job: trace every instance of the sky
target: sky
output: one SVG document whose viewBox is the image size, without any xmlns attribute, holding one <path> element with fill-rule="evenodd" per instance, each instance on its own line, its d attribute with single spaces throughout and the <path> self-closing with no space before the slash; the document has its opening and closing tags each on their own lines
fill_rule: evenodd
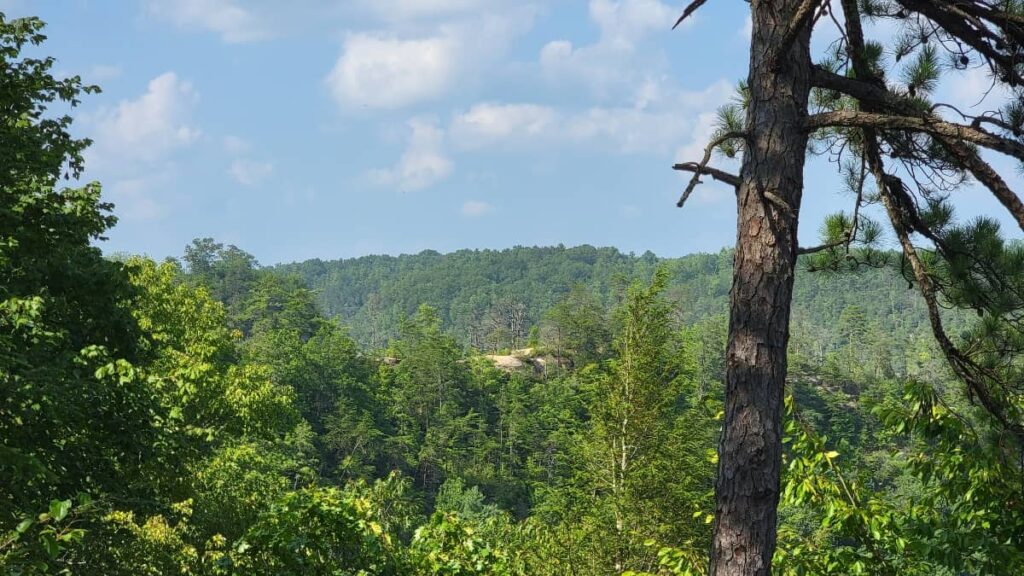
<svg viewBox="0 0 1024 576">
<path fill-rule="evenodd" d="M 85 180 L 99 180 L 120 221 L 101 245 L 105 251 L 145 254 L 160 259 L 181 254 L 192 238 L 211 237 L 253 253 L 261 263 L 479 248 L 585 243 L 668 256 L 721 250 L 735 242 L 735 201 L 731 190 L 712 183 L 701 186 L 684 209 L 674 207 L 688 177 L 671 170 L 673 162 L 699 159 L 713 125 L 715 110 L 732 96 L 736 82 L 746 76 L 750 24 L 748 4 L 740 0 L 711 1 L 680 29 L 670 30 L 684 3 L 643 0 L 0 0 L 7 17 L 38 15 L 48 24 L 42 53 L 56 57 L 58 75 L 79 75 L 104 89 L 76 109 L 75 133 L 92 139 Z M 835 166 L 821 159 L 809 163 L 801 220 L 801 243 L 812 244 L 824 215 L 849 207 L 850 199 L 838 192 Z M 984 69 L 974 68 L 944 82 L 939 94 L 963 106 L 974 106 L 987 84 Z M 963 216 L 1002 211 L 982 190 L 966 189 L 955 200 Z M 1019 172 L 1004 162 L 1011 185 L 1020 188 Z M 816 46 L 823 46 L 835 32 L 815 31 Z"/>
</svg>

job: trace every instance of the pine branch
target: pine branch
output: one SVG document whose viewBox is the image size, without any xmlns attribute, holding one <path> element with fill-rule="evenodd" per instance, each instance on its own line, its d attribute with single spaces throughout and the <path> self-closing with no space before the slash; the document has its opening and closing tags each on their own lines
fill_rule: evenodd
<svg viewBox="0 0 1024 576">
<path fill-rule="evenodd" d="M 933 334 L 952 370 L 967 385 L 969 392 L 978 397 L 984 408 L 1007 430 L 1024 440 L 1024 427 L 1009 418 L 1003 406 L 993 399 L 980 374 L 980 368 L 955 346 L 944 330 L 937 298 L 937 291 L 910 239 L 910 233 L 918 228 L 919 221 L 908 221 L 912 215 L 901 207 L 905 190 L 898 177 L 885 172 L 876 129 L 888 127 L 891 119 L 902 119 L 917 127 L 897 126 L 892 128 L 919 129 L 922 124 L 930 126 L 948 125 L 954 127 L 953 133 L 943 135 L 957 137 L 962 135 L 958 128 L 972 129 L 959 125 L 904 116 L 891 116 L 873 112 L 879 109 L 876 102 L 862 102 L 863 112 L 838 113 L 863 119 L 848 126 L 861 128 L 863 133 L 863 153 L 869 170 L 875 178 L 880 197 L 927 306 L 929 319 Z M 859 10 L 855 0 L 842 0 L 850 42 L 848 47 L 856 76 L 863 78 L 872 78 L 871 71 L 863 57 L 864 43 Z M 987 132 L 979 133 L 991 137 Z"/>
<path fill-rule="evenodd" d="M 917 117 L 851 110 L 845 110 L 812 115 L 805 121 L 805 126 L 810 130 L 832 127 L 869 128 L 880 130 L 907 130 L 963 140 L 994 150 L 1024 161 L 1024 144 L 1014 140 L 1001 137 L 978 128 L 927 117 Z"/>
<path fill-rule="evenodd" d="M 977 151 L 952 138 L 940 137 L 936 139 L 957 159 L 957 161 L 973 175 L 976 180 L 990 190 L 997 199 L 1011 214 L 1017 222 L 1019 227 L 1024 231 L 1024 203 L 995 169 L 978 155 Z"/>
<path fill-rule="evenodd" d="M 980 53 L 1005 76 L 1004 80 L 1012 86 L 1024 86 L 1024 80 L 1017 68 L 1021 63 L 1020 54 L 1015 51 L 1011 53 L 1004 48 L 1005 43 L 1000 36 L 976 18 L 985 15 L 985 10 L 977 7 L 971 7 L 962 2 L 951 2 L 947 0 L 898 0 L 900 5 L 909 10 L 916 12 L 933 21 L 947 33 Z M 1011 36 L 1015 44 L 1024 44 L 1024 28 L 1004 24 L 1001 28 L 1003 32 Z M 995 24 L 997 17 L 1005 15 L 1000 12 L 992 12 L 987 14 Z M 974 10 L 973 14 L 963 10 Z"/>
</svg>

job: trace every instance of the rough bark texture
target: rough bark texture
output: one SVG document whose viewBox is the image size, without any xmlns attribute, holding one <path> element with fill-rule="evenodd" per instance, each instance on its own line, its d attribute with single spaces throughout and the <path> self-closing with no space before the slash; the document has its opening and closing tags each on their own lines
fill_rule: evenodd
<svg viewBox="0 0 1024 576">
<path fill-rule="evenodd" d="M 711 559 L 711 576 L 769 575 L 775 546 L 781 460 L 781 421 L 792 291 L 797 252 L 797 221 L 803 186 L 803 174 L 807 135 L 803 125 L 806 118 L 811 72 L 808 26 L 797 35 L 788 53 L 774 57 L 776 48 L 784 42 L 801 0 L 755 0 L 751 2 L 753 25 L 749 73 L 750 105 L 747 116 L 747 130 L 750 140 L 744 157 L 738 194 L 738 224 L 727 355 L 725 422 L 719 452 L 716 518 Z"/>
</svg>

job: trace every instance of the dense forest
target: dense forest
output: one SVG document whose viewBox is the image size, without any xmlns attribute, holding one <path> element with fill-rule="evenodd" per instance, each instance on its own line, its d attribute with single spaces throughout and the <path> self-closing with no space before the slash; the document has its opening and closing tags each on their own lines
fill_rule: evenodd
<svg viewBox="0 0 1024 576">
<path fill-rule="evenodd" d="M 56 102 L 71 110 L 96 87 L 53 73 L 54 60 L 23 57 L 20 50 L 45 40 L 38 19 L 5 20 L 0 14 L 0 114 L 0 530 L 0 570 L 5 574 L 161 575 L 705 575 L 716 526 L 715 486 L 728 401 L 729 297 L 736 301 L 735 250 L 669 259 L 586 246 L 385 256 L 263 267 L 245 250 L 209 238 L 193 240 L 176 259 L 104 254 L 96 245 L 117 221 L 98 184 L 78 186 L 87 142 L 69 134 L 72 118 L 47 109 Z M 965 350 L 991 360 L 981 368 L 1016 377 L 1019 336 L 994 309 L 1017 311 L 1024 246 L 1002 241 L 993 225 L 979 220 L 973 233 L 1007 270 L 1005 285 L 983 284 L 984 271 L 931 264 L 948 279 L 940 313 L 914 289 L 922 283 L 905 252 L 862 250 L 857 266 L 835 265 L 838 243 L 800 258 L 793 293 L 781 430 L 782 464 L 773 572 L 786 575 L 843 574 L 937 575 L 1024 574 L 1024 454 L 956 369 L 933 328 L 940 323 Z M 1002 400 L 1011 419 L 1021 396 L 1009 388 Z"/>
<path fill-rule="evenodd" d="M 318 260 L 275 266 L 273 271 L 299 277 L 315 294 L 321 310 L 349 327 L 351 335 L 365 347 L 380 348 L 397 335 L 402 318 L 412 315 L 421 304 L 433 306 L 447 331 L 462 343 L 482 351 L 502 351 L 525 347 L 542 336 L 551 341 L 552 320 L 574 289 L 585 291 L 598 307 L 612 308 L 622 288 L 632 280 L 650 277 L 656 269 L 664 268 L 668 275 L 665 296 L 677 304 L 672 316 L 689 325 L 726 312 L 732 272 L 731 251 L 663 259 L 649 253 L 639 256 L 624 254 L 612 248 L 582 246 L 473 251 L 465 250 L 443 255 L 432 251 L 400 256 L 373 256 L 326 262 Z M 812 271 L 811 261 L 805 259 L 794 290 L 794 337 L 805 340 L 802 348 L 815 349 L 816 359 L 843 343 L 833 325 L 841 318 L 861 315 L 882 348 L 887 348 L 886 340 L 927 336 L 926 308 L 892 268 L 866 268 L 856 275 Z M 245 267 L 255 261 L 242 251 L 220 247 L 220 259 Z M 898 266 L 898 256 L 890 252 L 886 257 Z M 216 246 L 210 239 L 195 246 Z M 192 247 L 190 253 L 197 254 L 202 250 Z"/>
<path fill-rule="evenodd" d="M 25 462 L 7 473 L 5 513 L 15 526 L 4 547 L 4 565 L 26 574 L 74 566 L 78 573 L 352 573 L 545 574 L 687 573 L 699 566 L 710 536 L 714 450 L 720 415 L 725 323 L 721 308 L 729 253 L 662 260 L 585 247 L 406 257 L 419 290 L 448 297 L 398 311 L 382 346 L 360 344 L 316 302 L 324 297 L 291 271 L 308 264 L 263 269 L 243 250 L 204 239 L 188 245 L 180 261 L 105 260 L 89 249 L 99 289 L 79 306 L 99 315 L 60 338 L 37 341 L 39 355 L 67 349 L 68 364 L 48 367 L 69 384 L 60 392 L 23 386 L 4 445 Z M 904 283 L 891 268 L 858 275 L 801 274 L 791 361 L 789 447 L 779 564 L 784 573 L 823 573 L 840 564 L 848 574 L 988 572 L 1018 559 L 1014 548 L 1003 545 L 1016 529 L 993 499 L 1019 488 L 1019 479 L 990 477 L 998 463 L 931 451 L 936 442 L 960 443 L 973 431 L 956 427 L 953 409 L 969 411 L 949 380 Z M 481 351 L 460 332 L 446 260 L 470 278 L 475 256 L 488 263 L 475 277 L 517 265 L 529 279 L 514 293 L 526 301 L 552 301 L 545 309 L 524 305 L 523 358 L 562 360 L 501 370 L 487 352 L 507 352 L 512 340 Z M 392 291 L 385 306 L 399 308 L 403 273 L 368 270 Z M 96 320 L 115 323 L 124 340 L 70 351 L 111 329 Z M 959 520 L 946 509 L 959 503 L 960 489 L 979 493 Z M 580 255 L 602 254 L 616 266 L 586 266 Z M 484 292 L 502 286 L 464 284 L 463 293 Z M 26 320 L 24 336 L 53 330 Z M 17 381 L 45 377 L 28 370 Z M 111 411 L 97 416 L 96 401 Z"/>
</svg>

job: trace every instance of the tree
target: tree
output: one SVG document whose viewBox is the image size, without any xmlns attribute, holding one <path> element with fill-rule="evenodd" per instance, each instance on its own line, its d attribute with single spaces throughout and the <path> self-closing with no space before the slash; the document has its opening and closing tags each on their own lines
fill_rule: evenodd
<svg viewBox="0 0 1024 576">
<path fill-rule="evenodd" d="M 505 342 L 513 349 L 518 348 L 527 336 L 529 329 L 527 322 L 527 308 L 524 303 L 510 296 L 499 298 L 492 306 L 487 317 L 487 323 L 490 328 L 489 338 L 493 344 L 494 349 L 500 349 Z"/>
<path fill-rule="evenodd" d="M 610 336 L 605 325 L 604 310 L 592 292 L 582 285 L 576 284 L 566 297 L 549 310 L 545 316 L 544 331 L 545 340 L 551 342 L 558 357 L 571 356 L 576 364 L 583 366 L 590 362 L 599 360 L 610 349 Z"/>
<path fill-rule="evenodd" d="M 998 247 L 998 231 L 989 220 L 956 227 L 945 197 L 971 177 L 990 191 L 1024 229 L 1024 204 L 979 150 L 986 149 L 1024 161 L 1021 47 L 1024 42 L 1024 9 L 1019 1 L 904 0 L 844 0 L 827 4 L 819 0 L 751 0 L 752 30 L 749 74 L 738 104 L 721 109 L 721 125 L 700 162 L 681 163 L 674 168 L 694 173 L 678 204 L 683 205 L 703 174 L 737 187 L 738 227 L 731 298 L 724 427 L 720 447 L 715 534 L 710 563 L 712 575 L 768 574 L 775 543 L 781 445 L 780 426 L 794 269 L 798 253 L 814 254 L 816 268 L 885 264 L 873 247 L 881 229 L 865 213 L 879 205 L 901 248 L 900 268 L 926 301 L 931 329 L 952 371 L 966 384 L 968 392 L 1017 444 L 1024 436 L 1013 381 L 999 371 L 1008 354 L 976 354 L 977 347 L 960 346 L 947 334 L 939 308 L 945 303 L 991 315 L 994 331 L 1006 334 L 1022 307 L 1016 295 L 1016 254 Z M 804 161 L 810 137 L 839 164 L 855 199 L 852 212 L 828 218 L 822 245 L 798 248 L 796 235 L 802 194 Z M 994 85 L 1008 86 L 1016 95 L 1006 108 L 971 116 L 929 98 L 945 68 L 963 70 L 973 63 L 991 70 Z M 893 41 L 894 63 L 885 61 L 883 45 L 865 40 L 862 19 L 891 19 L 901 32 Z M 812 28 L 819 22 L 836 24 L 842 33 L 819 64 L 812 63 L 809 42 Z M 708 166 L 714 150 L 744 155 L 739 176 Z M 687 5 L 680 22 L 706 2 L 697 0 Z M 842 19 L 829 13 L 837 3 Z M 939 114 L 952 109 L 954 120 Z"/>
<path fill-rule="evenodd" d="M 458 436 L 471 432 L 476 427 L 478 415 L 467 413 L 465 406 L 465 390 L 469 374 L 467 367 L 459 361 L 461 354 L 453 339 L 441 332 L 440 321 L 433 309 L 425 305 L 420 307 L 415 316 L 404 323 L 400 340 L 394 344 L 395 356 L 398 360 L 390 387 L 390 400 L 405 462 L 417 469 L 416 478 L 428 494 L 433 495 L 459 458 L 453 450 Z"/>
<path fill-rule="evenodd" d="M 70 136 L 71 116 L 51 114 L 49 106 L 75 108 L 81 95 L 98 91 L 75 76 L 57 80 L 52 73 L 54 58 L 22 56 L 23 49 L 40 45 L 45 39 L 42 22 L 33 18 L 8 20 L 0 13 L 0 338 L 0 486 L 0 523 L 16 522 L 16 514 L 37 513 L 53 498 L 60 500 L 85 490 L 133 484 L 140 473 L 138 463 L 154 436 L 150 411 L 156 408 L 151 387 L 138 377 L 131 363 L 145 356 L 140 330 L 130 311 L 136 292 L 122 263 L 107 260 L 90 244 L 116 222 L 96 183 L 76 188 L 60 186 L 62 178 L 78 177 L 82 169 L 82 153 L 90 141 Z"/>
</svg>

